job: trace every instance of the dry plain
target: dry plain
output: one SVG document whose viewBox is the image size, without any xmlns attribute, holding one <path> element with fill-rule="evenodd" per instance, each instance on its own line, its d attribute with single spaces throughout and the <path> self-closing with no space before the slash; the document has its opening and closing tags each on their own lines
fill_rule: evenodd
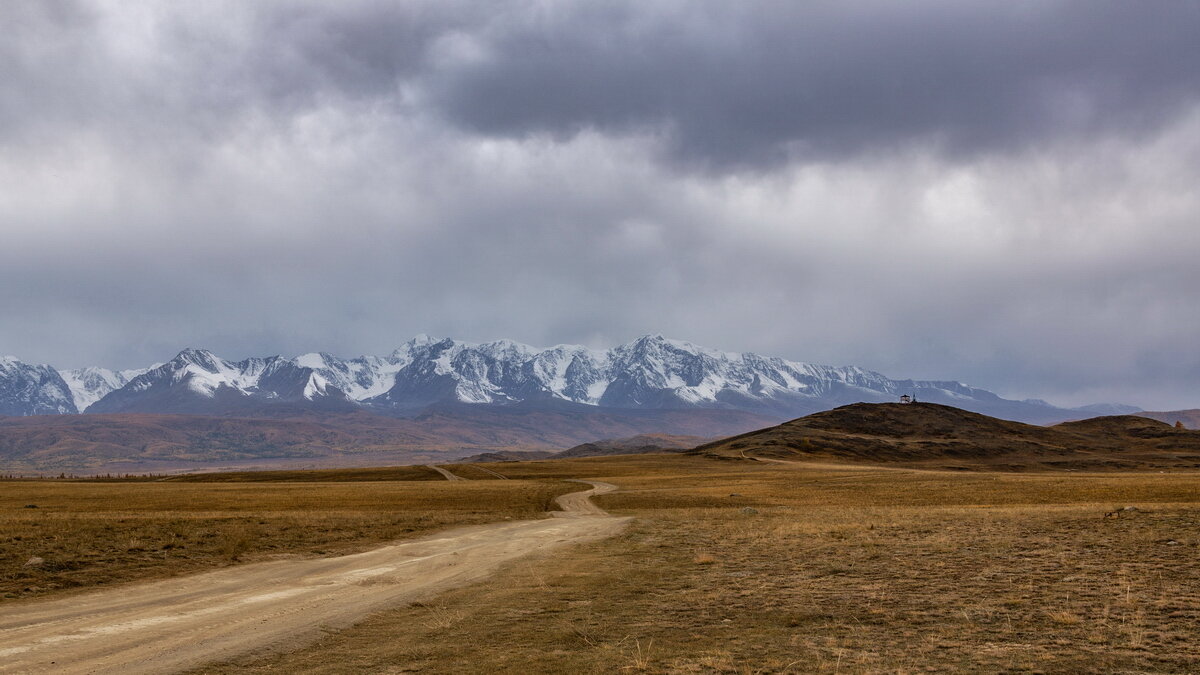
<svg viewBox="0 0 1200 675">
<path fill-rule="evenodd" d="M 0 610 L 79 592 L 97 583 L 115 584 L 286 556 L 332 556 L 460 524 L 537 517 L 557 495 L 581 489 L 564 479 L 587 478 L 614 482 L 622 490 L 595 500 L 615 516 L 633 516 L 632 525 L 616 536 L 509 562 L 490 578 L 411 605 L 388 609 L 287 653 L 257 653 L 199 668 L 194 672 L 746 672 L 1195 672 L 1200 669 L 1200 479 L 1197 473 L 1015 473 L 930 471 L 861 466 L 781 464 L 672 455 L 654 455 L 445 467 L 469 480 L 448 482 L 421 466 L 374 481 L 360 472 L 352 483 L 327 472 L 308 478 L 301 471 L 260 483 L 243 474 L 236 481 L 125 483 L 26 481 L 0 485 L 6 599 Z M 1106 519 L 1104 514 L 1128 505 L 1137 508 Z"/>
</svg>

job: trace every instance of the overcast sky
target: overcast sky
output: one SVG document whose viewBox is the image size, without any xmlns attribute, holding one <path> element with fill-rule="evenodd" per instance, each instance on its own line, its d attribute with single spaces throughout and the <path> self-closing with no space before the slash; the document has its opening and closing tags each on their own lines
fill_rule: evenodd
<svg viewBox="0 0 1200 675">
<path fill-rule="evenodd" d="M 1043 397 L 1061 405 L 1109 401 L 1159 408 L 1200 407 L 1200 3 L 1170 1 L 822 2 L 529 1 L 287 2 L 12 2 L 0 5 L 0 354 L 61 366 L 133 367 L 169 358 L 183 346 L 205 346 L 228 358 L 321 350 L 343 355 L 387 352 L 420 331 L 478 342 L 505 337 L 537 345 L 578 342 L 604 348 L 652 331 L 718 348 L 870 368 L 893 377 L 957 379 L 1013 397 Z"/>
</svg>

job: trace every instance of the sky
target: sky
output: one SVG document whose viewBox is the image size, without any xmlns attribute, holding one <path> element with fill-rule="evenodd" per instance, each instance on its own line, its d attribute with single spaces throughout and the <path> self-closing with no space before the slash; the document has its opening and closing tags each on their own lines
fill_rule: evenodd
<svg viewBox="0 0 1200 675">
<path fill-rule="evenodd" d="M 185 346 L 207 347 L 227 358 L 321 350 L 345 356 L 386 353 L 419 332 L 480 342 L 504 337 L 540 346 L 567 342 L 605 348 L 653 332 L 720 349 L 877 370 L 894 378 L 958 379 L 1014 398 L 1039 397 L 1064 406 L 1116 401 L 1158 410 L 1200 406 L 1200 4 L 1183 2 L 1033 1 L 595 1 L 81 2 L 14 0 L 0 8 L 0 352 L 59 367 L 136 367 L 168 359 Z"/>
</svg>

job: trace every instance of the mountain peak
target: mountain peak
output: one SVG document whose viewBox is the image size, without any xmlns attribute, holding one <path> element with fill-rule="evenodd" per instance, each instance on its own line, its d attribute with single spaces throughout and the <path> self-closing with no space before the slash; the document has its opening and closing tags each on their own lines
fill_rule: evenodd
<svg viewBox="0 0 1200 675">
<path fill-rule="evenodd" d="M 211 351 L 201 348 L 188 347 L 181 350 L 171 361 L 181 361 L 198 364 L 210 363 L 217 358 Z"/>
<path fill-rule="evenodd" d="M 50 366 L 45 364 L 26 362 L 19 358 L 11 355 L 6 355 L 4 356 L 0 356 L 0 366 L 10 367 L 26 367 L 43 369 L 46 368 L 50 368 Z"/>
<path fill-rule="evenodd" d="M 24 416 L 29 415 L 74 413 L 78 411 L 67 385 L 60 374 L 50 366 L 42 364 L 28 364 L 12 356 L 0 357 L 0 415 Z"/>
</svg>

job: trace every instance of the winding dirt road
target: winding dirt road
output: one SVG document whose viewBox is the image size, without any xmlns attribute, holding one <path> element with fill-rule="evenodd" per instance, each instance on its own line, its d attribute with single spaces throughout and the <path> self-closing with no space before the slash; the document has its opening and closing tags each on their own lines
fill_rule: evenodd
<svg viewBox="0 0 1200 675">
<path fill-rule="evenodd" d="M 0 607 L 0 673 L 167 673 L 251 653 L 295 649 L 331 629 L 345 627 L 375 611 L 432 597 L 441 591 L 482 579 L 504 563 L 529 553 L 617 534 L 630 519 L 611 517 L 589 500 L 591 496 L 614 491 L 617 486 L 595 481 L 578 481 L 592 484 L 591 490 L 561 496 L 556 500 L 563 510 L 550 519 L 501 523 L 452 530 L 408 542 L 343 557 L 257 563 L 170 580 L 135 584 L 62 599 Z"/>
<path fill-rule="evenodd" d="M 427 467 L 439 473 L 449 481 L 460 481 L 465 479 L 451 472 L 447 469 L 434 465 L 426 465 Z"/>
</svg>

